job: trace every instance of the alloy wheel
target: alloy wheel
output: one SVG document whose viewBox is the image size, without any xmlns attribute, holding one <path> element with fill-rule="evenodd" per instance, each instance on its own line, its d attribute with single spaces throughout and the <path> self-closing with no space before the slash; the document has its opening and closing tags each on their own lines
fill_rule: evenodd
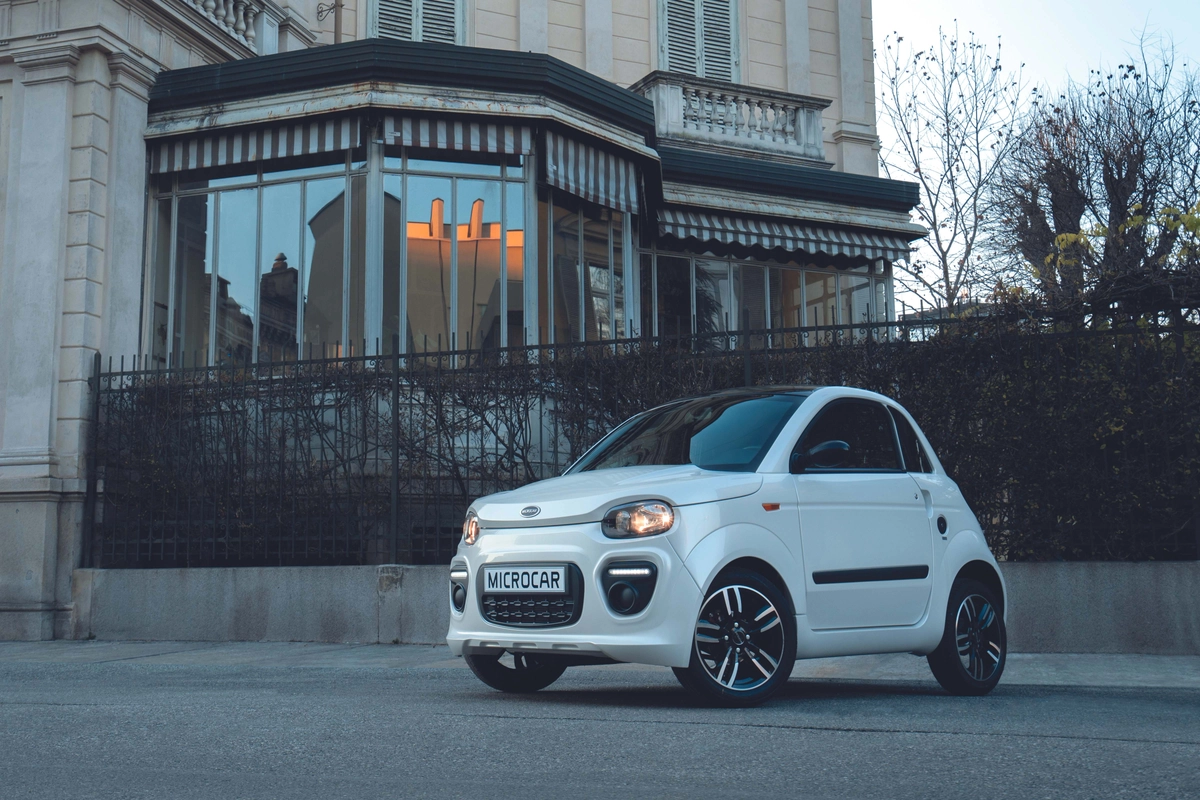
<svg viewBox="0 0 1200 800">
<path fill-rule="evenodd" d="M 695 649 L 700 662 L 710 678 L 725 689 L 736 691 L 750 691 L 763 685 L 775 675 L 783 658 L 786 641 L 781 616 L 772 602 L 759 591 L 744 585 L 730 585 L 717 590 L 706 599 L 701 609 L 695 630 Z"/>
<path fill-rule="evenodd" d="M 956 613 L 955 628 L 955 644 L 960 661 L 967 674 L 977 681 L 986 681 L 992 677 L 1000 665 L 1003 653 L 1002 638 L 998 616 L 994 607 L 987 599 L 978 594 L 969 594 L 962 600 Z"/>
</svg>

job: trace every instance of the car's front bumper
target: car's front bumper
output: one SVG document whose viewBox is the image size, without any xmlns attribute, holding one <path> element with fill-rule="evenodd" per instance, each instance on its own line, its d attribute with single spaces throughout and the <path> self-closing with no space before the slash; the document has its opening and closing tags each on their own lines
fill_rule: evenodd
<svg viewBox="0 0 1200 800">
<path fill-rule="evenodd" d="M 450 567 L 466 567 L 470 579 L 464 611 L 452 610 L 447 642 L 455 655 L 505 650 L 554 652 L 566 655 L 607 657 L 618 661 L 684 667 L 690 659 L 694 621 L 701 601 L 700 589 L 669 541 L 670 534 L 631 540 L 612 540 L 603 535 L 598 523 L 578 525 L 484 531 L 474 546 L 461 545 Z M 575 622 L 557 627 L 522 627 L 497 624 L 486 619 L 481 611 L 483 567 L 497 565 L 574 564 L 582 574 L 582 606 Z M 600 583 L 603 572 L 614 562 L 649 561 L 657 567 L 657 578 L 651 600 L 643 611 L 626 617 L 611 610 Z M 445 602 L 450 603 L 449 576 Z"/>
</svg>

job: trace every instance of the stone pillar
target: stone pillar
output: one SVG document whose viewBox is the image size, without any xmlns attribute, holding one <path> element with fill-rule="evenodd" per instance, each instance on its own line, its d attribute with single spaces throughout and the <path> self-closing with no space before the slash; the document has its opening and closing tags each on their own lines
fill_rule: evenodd
<svg viewBox="0 0 1200 800">
<path fill-rule="evenodd" d="M 59 348 L 63 339 L 62 306 L 68 219 L 74 85 L 81 51 L 68 44 L 20 53 L 14 60 L 23 70 L 10 157 L 9 197 L 21 201 L 8 203 L 6 231 L 6 267 L 0 277 L 0 340 L 8 349 L 0 355 L 0 368 L 7 372 L 3 399 L 5 413 L 0 435 L 0 562 L 0 639 L 45 639 L 53 636 L 57 558 L 58 504 L 62 489 L 57 450 Z"/>
<path fill-rule="evenodd" d="M 837 162 L 844 172 L 877 176 L 879 143 L 873 118 L 869 118 L 867 113 L 864 38 L 864 4 L 869 4 L 869 0 L 837 0 L 839 67 L 839 101 L 840 117 L 833 131 Z"/>
</svg>

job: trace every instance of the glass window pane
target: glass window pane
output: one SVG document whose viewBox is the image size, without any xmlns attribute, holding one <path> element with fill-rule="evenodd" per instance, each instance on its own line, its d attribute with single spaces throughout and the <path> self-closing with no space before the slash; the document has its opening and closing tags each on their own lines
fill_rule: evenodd
<svg viewBox="0 0 1200 800">
<path fill-rule="evenodd" d="M 176 173 L 179 191 L 222 188 L 256 183 L 258 179 L 258 162 L 252 162 Z"/>
<path fill-rule="evenodd" d="M 507 346 L 524 345 L 526 340 L 524 306 L 525 210 L 525 185 L 521 183 L 508 183 L 505 187 L 506 219 L 507 229 L 505 234 L 506 248 L 507 292 Z"/>
<path fill-rule="evenodd" d="M 313 357 L 339 356 L 342 339 L 344 276 L 345 178 L 306 182 L 304 229 L 306 267 L 304 281 L 303 349 L 306 357 L 311 353 Z"/>
<path fill-rule="evenodd" d="M 347 352 L 351 355 L 361 355 L 369 352 L 378 353 L 377 342 L 365 342 L 366 288 L 365 261 L 366 231 L 366 175 L 356 175 L 351 178 L 350 255 L 348 289 Z"/>
<path fill-rule="evenodd" d="M 481 156 L 481 161 L 471 161 L 466 153 L 455 151 L 446 151 L 453 153 L 452 160 L 441 160 L 435 157 L 439 153 L 435 152 L 430 154 L 422 153 L 416 158 L 409 156 L 408 167 L 410 171 L 431 172 L 470 177 L 501 177 L 501 156 Z"/>
<path fill-rule="evenodd" d="M 151 363 L 147 367 L 161 368 L 166 366 L 168 347 L 167 341 L 170 294 L 171 210 L 172 204 L 170 198 L 156 202 L 153 222 L 154 226 L 154 243 L 153 262 L 151 267 L 152 285 L 151 289 L 152 305 L 149 322 Z"/>
<path fill-rule="evenodd" d="M 188 365 L 207 363 L 208 357 L 213 252 L 211 233 L 214 227 L 214 196 L 206 194 L 179 198 L 176 231 L 176 270 L 173 325 L 174 329 L 173 363 Z"/>
<path fill-rule="evenodd" d="M 398 175 L 384 175 L 384 247 L 382 317 L 383 350 L 386 354 L 394 352 L 394 344 L 401 332 L 400 319 L 400 268 L 403 224 L 402 207 L 402 177 Z"/>
<path fill-rule="evenodd" d="M 553 341 L 561 343 L 581 340 L 580 299 L 581 294 L 580 277 L 579 229 L 579 213 L 555 204 L 553 230 L 553 314 L 554 320 Z"/>
<path fill-rule="evenodd" d="M 690 259 L 659 255 L 657 259 L 657 310 L 659 335 L 671 337 L 686 336 L 691 333 L 691 284 L 689 275 L 691 267 Z"/>
<path fill-rule="evenodd" d="M 541 344 L 549 344 L 552 340 L 551 318 L 550 313 L 551 290 L 549 281 L 550 263 L 550 246 L 552 238 L 552 224 L 550 218 L 551 211 L 545 195 L 546 189 L 541 189 L 539 193 L 537 225 L 538 245 L 538 330 L 537 341 Z"/>
<path fill-rule="evenodd" d="M 609 248 L 609 212 L 605 211 L 596 218 L 584 214 L 584 259 L 586 267 L 586 282 L 584 288 L 584 306 L 586 338 L 590 341 L 613 339 L 612 316 L 612 277 Z"/>
<path fill-rule="evenodd" d="M 890 418 L 883 406 L 869 401 L 845 400 L 834 402 L 824 409 L 805 431 L 798 445 L 798 451 L 804 452 L 822 443 L 833 440 L 845 441 L 850 447 L 848 456 L 840 468 L 850 470 L 875 469 L 900 469 L 901 465 Z"/>
<path fill-rule="evenodd" d="M 722 332 L 729 329 L 729 267 L 727 262 L 697 260 L 695 267 L 695 298 L 696 334 L 708 334 Z"/>
<path fill-rule="evenodd" d="M 264 163 L 263 180 L 268 181 L 303 178 L 344 173 L 346 166 L 346 151 L 334 151 L 292 158 L 271 160 Z"/>
<path fill-rule="evenodd" d="M 870 322 L 871 279 L 865 276 L 846 274 L 841 274 L 840 279 L 841 306 L 842 324 L 847 326 L 865 324 Z M 862 328 L 852 329 L 853 339 L 857 341 L 864 339 L 866 335 L 866 330 Z"/>
<path fill-rule="evenodd" d="M 623 239 L 623 232 L 626 215 L 622 213 L 612 213 L 612 277 L 613 315 L 612 336 L 622 338 L 627 335 L 625 320 L 625 285 Z"/>
<path fill-rule="evenodd" d="M 298 337 L 297 325 L 301 231 L 301 184 L 297 182 L 264 187 L 262 191 L 262 244 L 258 263 L 260 267 L 258 319 L 259 329 L 259 359 L 268 361 L 291 360 L 296 357 Z"/>
<path fill-rule="evenodd" d="M 218 291 L 216 307 L 216 362 L 249 363 L 252 359 L 254 343 L 257 242 L 257 189 L 252 188 L 220 193 L 218 260 Z"/>
<path fill-rule="evenodd" d="M 406 229 L 407 235 L 407 351 L 412 352 L 430 352 L 450 349 L 451 281 L 451 179 L 413 176 L 408 178 Z"/>
<path fill-rule="evenodd" d="M 653 323 L 655 315 L 655 308 L 653 290 L 653 255 L 649 253 L 640 254 L 639 275 L 640 329 L 635 335 L 642 337 L 649 337 L 655 335 Z"/>
<path fill-rule="evenodd" d="M 455 220 L 458 244 L 458 323 L 454 345 L 456 349 L 496 348 L 500 346 L 500 330 L 503 320 L 501 302 L 501 182 L 460 179 L 457 183 L 457 212 Z"/>
<path fill-rule="evenodd" d="M 836 324 L 835 276 L 831 274 L 812 272 L 805 272 L 805 314 L 803 327 L 831 326 Z M 805 335 L 806 342 L 819 341 L 827 342 L 833 340 L 832 331 L 822 331 L 813 336 Z"/>
<path fill-rule="evenodd" d="M 740 330 L 751 331 L 763 331 L 767 326 L 767 304 L 765 271 L 763 267 L 752 265 L 734 265 L 734 307 L 737 311 L 737 326 Z M 759 334 L 750 337 L 748 344 L 752 347 L 765 347 L 766 337 Z"/>
<path fill-rule="evenodd" d="M 770 305 L 770 326 L 773 330 L 798 328 L 803 324 L 802 301 L 802 272 L 798 270 L 775 268 L 768 269 Z M 780 347 L 796 347 L 800 339 L 797 333 L 772 334 L 772 345 Z"/>
<path fill-rule="evenodd" d="M 889 409 L 896 426 L 906 470 L 910 472 L 916 472 L 927 473 L 932 472 L 932 466 L 912 427 L 904 416 L 893 409 Z"/>
</svg>

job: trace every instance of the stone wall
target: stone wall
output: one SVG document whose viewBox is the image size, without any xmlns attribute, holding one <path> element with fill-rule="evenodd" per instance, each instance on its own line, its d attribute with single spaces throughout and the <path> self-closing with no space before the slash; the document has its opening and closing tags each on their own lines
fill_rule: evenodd
<svg viewBox="0 0 1200 800">
<path fill-rule="evenodd" d="M 70 638 L 231 641 L 290 641 L 442 643 L 449 621 L 447 571 L 443 566 L 260 568 L 145 570 L 76 570 L 73 623 L 64 633 Z M 1002 567 L 1008 587 L 1010 649 L 1014 652 L 1127 653 L 1200 655 L 1200 562 L 1160 563 L 1003 563 Z"/>
</svg>

